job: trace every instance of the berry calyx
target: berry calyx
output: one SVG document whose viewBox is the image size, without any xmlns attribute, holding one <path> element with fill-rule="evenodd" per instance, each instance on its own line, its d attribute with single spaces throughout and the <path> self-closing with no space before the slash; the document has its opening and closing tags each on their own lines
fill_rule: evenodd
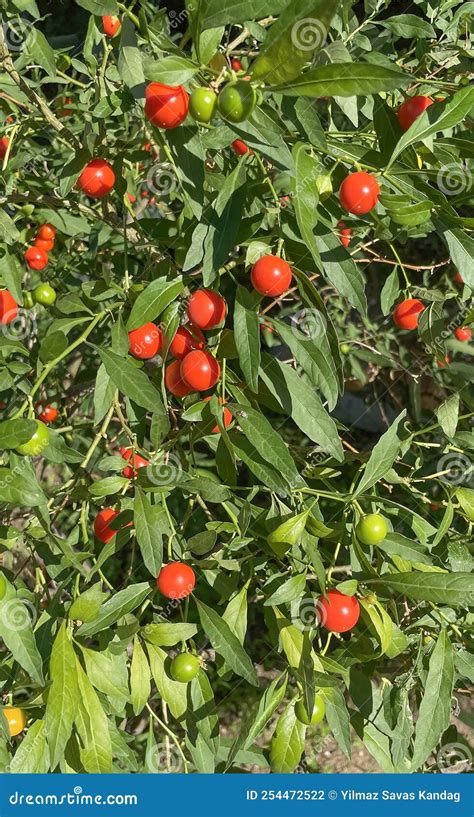
<svg viewBox="0 0 474 817">
<path fill-rule="evenodd" d="M 103 159 L 97 158 L 90 161 L 83 170 L 77 182 L 79 188 L 87 195 L 92 198 L 101 198 L 105 196 L 113 190 L 115 182 L 115 174 L 110 163 Z"/>
<path fill-rule="evenodd" d="M 220 365 L 213 355 L 206 351 L 197 350 L 189 353 L 182 361 L 180 367 L 180 373 L 182 378 L 187 386 L 197 391 L 205 391 L 215 386 L 219 379 L 220 375 Z"/>
<path fill-rule="evenodd" d="M 157 354 L 161 347 L 162 343 L 162 332 L 154 323 L 149 322 L 133 330 L 128 333 L 129 345 L 129 351 L 135 357 L 141 359 L 151 359 Z"/>
<path fill-rule="evenodd" d="M 167 390 L 177 397 L 184 397 L 190 394 L 192 390 L 184 380 L 181 375 L 181 361 L 179 358 L 168 365 L 165 372 L 165 385 Z"/>
<path fill-rule="evenodd" d="M 203 349 L 205 344 L 205 337 L 199 328 L 189 325 L 179 327 L 170 345 L 170 353 L 177 359 L 181 360 L 190 352 L 197 349 Z"/>
<path fill-rule="evenodd" d="M 145 93 L 145 114 L 149 121 L 157 127 L 165 129 L 172 129 L 178 127 L 185 119 L 187 115 L 189 107 L 189 97 L 185 89 L 181 86 L 170 86 L 156 82 L 152 82 L 147 87 Z"/>
<path fill-rule="evenodd" d="M 426 96 L 418 95 L 409 98 L 402 103 L 398 109 L 397 114 L 398 119 L 401 126 L 404 131 L 407 131 L 413 122 L 435 101 Z"/>
<path fill-rule="evenodd" d="M 199 289 L 192 294 L 187 305 L 187 314 L 192 324 L 200 329 L 209 330 L 220 326 L 225 320 L 227 309 L 226 300 L 218 293 L 209 289 Z"/>
<path fill-rule="evenodd" d="M 395 324 L 398 328 L 409 330 L 413 330 L 417 328 L 420 314 L 422 313 L 425 307 L 421 301 L 417 299 L 406 299 L 396 306 L 392 313 L 392 317 Z"/>
<path fill-rule="evenodd" d="M 291 285 L 292 277 L 292 273 L 290 265 L 283 259 L 277 256 L 271 255 L 266 255 L 262 257 L 253 265 L 251 273 L 251 283 L 255 290 L 264 296 L 277 297 L 287 292 Z"/>
<path fill-rule="evenodd" d="M 184 599 L 192 592 L 195 586 L 195 575 L 193 569 L 187 564 L 180 562 L 174 562 L 166 565 L 162 568 L 156 580 L 158 589 L 166 598 L 175 599 Z"/>
<path fill-rule="evenodd" d="M 37 247 L 29 247 L 24 254 L 24 258 L 28 267 L 33 270 L 38 271 L 43 270 L 47 266 L 48 262 L 48 257 L 47 253 L 43 250 Z"/>
<path fill-rule="evenodd" d="M 466 342 L 470 340 L 472 335 L 472 330 L 468 327 L 459 327 L 455 329 L 454 335 L 457 339 L 462 342 Z"/>
<path fill-rule="evenodd" d="M 359 618 L 360 610 L 359 602 L 355 596 L 348 596 L 335 589 L 328 590 L 327 598 L 320 597 L 317 604 L 317 615 L 321 626 L 325 627 L 328 631 L 341 633 L 351 630 L 356 624 Z"/>
<path fill-rule="evenodd" d="M 132 448 L 121 447 L 119 450 L 122 458 L 128 461 L 130 465 L 123 467 L 122 474 L 125 478 L 131 479 L 136 477 L 139 469 L 149 465 L 149 461 L 136 453 L 134 453 Z"/>
<path fill-rule="evenodd" d="M 376 178 L 372 175 L 364 171 L 352 173 L 345 178 L 342 183 L 339 192 L 339 196 L 342 207 L 348 212 L 359 215 L 368 213 L 376 206 L 380 192 L 380 188 Z"/>
<path fill-rule="evenodd" d="M 104 33 L 107 37 L 112 38 L 118 33 L 121 27 L 121 23 L 120 19 L 116 16 L 104 15 L 102 18 L 103 29 Z"/>
<path fill-rule="evenodd" d="M 5 325 L 10 323 L 17 317 L 18 311 L 18 305 L 17 303 L 11 294 L 7 289 L 2 289 L 0 292 L 0 324 Z"/>
</svg>

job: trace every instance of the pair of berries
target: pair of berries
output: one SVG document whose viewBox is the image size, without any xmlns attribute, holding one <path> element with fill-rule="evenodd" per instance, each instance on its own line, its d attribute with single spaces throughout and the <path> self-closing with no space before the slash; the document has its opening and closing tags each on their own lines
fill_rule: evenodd
<svg viewBox="0 0 474 817">
<path fill-rule="evenodd" d="M 46 223 L 41 226 L 34 241 L 34 246 L 28 248 L 24 254 L 24 258 L 28 267 L 33 270 L 40 271 L 46 267 L 49 259 L 47 254 L 53 249 L 56 234 L 56 230 L 53 225 Z"/>
</svg>

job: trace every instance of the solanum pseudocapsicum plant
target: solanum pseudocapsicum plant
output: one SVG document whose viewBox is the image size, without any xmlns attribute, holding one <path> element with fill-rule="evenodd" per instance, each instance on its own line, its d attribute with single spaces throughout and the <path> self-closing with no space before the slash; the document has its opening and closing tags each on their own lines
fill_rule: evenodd
<svg viewBox="0 0 474 817">
<path fill-rule="evenodd" d="M 460 711 L 474 670 L 467 637 L 472 625 L 472 526 L 474 515 L 471 303 L 474 275 L 471 126 L 474 97 L 467 60 L 468 23 L 462 1 L 430 5 L 423 0 L 403 15 L 391 1 L 354 4 L 345 0 L 253 1 L 201 0 L 169 15 L 150 1 L 126 6 L 113 0 L 79 0 L 67 10 L 71 40 L 64 44 L 61 15 L 43 19 L 35 2 L 8 0 L 0 34 L 2 65 L 0 335 L 2 559 L 0 614 L 2 709 L 1 766 L 16 772 L 235 771 L 250 763 L 278 772 L 320 769 L 304 756 L 306 738 L 329 737 L 347 755 L 361 741 L 383 771 L 440 770 L 465 749 L 452 718 L 452 700 Z"/>
</svg>

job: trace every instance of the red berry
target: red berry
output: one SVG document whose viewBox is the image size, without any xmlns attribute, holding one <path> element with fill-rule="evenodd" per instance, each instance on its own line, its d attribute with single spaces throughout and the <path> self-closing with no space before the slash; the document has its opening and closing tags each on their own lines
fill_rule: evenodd
<svg viewBox="0 0 474 817">
<path fill-rule="evenodd" d="M 243 70 L 243 67 L 241 61 L 237 58 L 232 58 L 230 62 L 232 70 L 237 72 Z"/>
<path fill-rule="evenodd" d="M 29 268 L 37 271 L 42 270 L 47 266 L 48 262 L 48 256 L 46 252 L 42 249 L 37 247 L 29 247 L 24 254 L 24 258 Z"/>
<path fill-rule="evenodd" d="M 44 240 L 38 237 L 36 237 L 34 241 L 34 246 L 42 250 L 46 253 L 49 253 L 53 249 L 54 245 L 54 240 Z"/>
<path fill-rule="evenodd" d="M 6 325 L 12 322 L 16 317 L 18 313 L 18 305 L 11 294 L 7 289 L 2 289 L 0 292 L 0 324 Z"/>
<path fill-rule="evenodd" d="M 124 459 L 131 463 L 131 465 L 125 467 L 122 471 L 123 476 L 129 479 L 135 478 L 137 475 L 138 469 L 149 465 L 149 461 L 137 454 L 133 453 L 133 449 L 121 447 L 119 450 L 122 457 Z"/>
<path fill-rule="evenodd" d="M 192 294 L 188 302 L 187 309 L 187 314 L 192 324 L 200 329 L 208 330 L 215 328 L 223 323 L 225 319 L 227 308 L 225 299 L 215 291 L 208 289 L 199 289 Z"/>
<path fill-rule="evenodd" d="M 185 89 L 181 86 L 169 86 L 156 82 L 152 82 L 147 86 L 145 94 L 146 99 L 145 104 L 145 112 L 146 116 L 152 124 L 158 127 L 166 129 L 173 129 L 180 125 L 185 119 L 187 115 L 189 106 L 189 97 Z"/>
<path fill-rule="evenodd" d="M 154 323 L 149 322 L 133 330 L 128 333 L 130 353 L 137 358 L 142 359 L 149 359 L 155 356 L 161 348 L 162 340 L 162 332 Z"/>
<path fill-rule="evenodd" d="M 232 422 L 233 416 L 229 409 L 224 407 L 223 416 L 223 423 L 225 428 L 228 428 Z M 217 423 L 212 429 L 212 433 L 219 433 L 220 429 Z M 226 402 L 223 398 L 219 397 L 219 402 L 222 406 Z M 209 396 L 204 398 L 205 401 L 208 402 L 211 400 L 211 396 Z"/>
<path fill-rule="evenodd" d="M 46 424 L 53 423 L 57 419 L 58 415 L 58 410 L 50 404 L 45 403 L 45 401 L 39 401 L 35 406 L 36 411 L 36 415 L 40 421 Z"/>
<path fill-rule="evenodd" d="M 460 273 L 458 272 L 456 272 L 453 281 L 460 285 L 463 285 L 464 283 L 463 279 Z"/>
<path fill-rule="evenodd" d="M 186 384 L 182 378 L 180 370 L 181 366 L 181 361 L 178 359 L 169 364 L 166 369 L 165 376 L 165 385 L 168 391 L 177 397 L 184 397 L 191 393 L 192 389 Z"/>
<path fill-rule="evenodd" d="M 115 180 L 115 175 L 112 167 L 110 163 L 103 159 L 97 158 L 90 161 L 86 166 L 79 177 L 77 184 L 82 191 L 92 198 L 101 198 L 107 195 L 114 188 Z"/>
<path fill-rule="evenodd" d="M 251 273 L 251 282 L 254 289 L 262 295 L 267 296 L 276 297 L 282 295 L 290 288 L 292 279 L 292 273 L 290 265 L 283 259 L 277 256 L 267 255 L 262 257 L 253 265 Z"/>
<path fill-rule="evenodd" d="M 54 241 L 56 234 L 56 230 L 54 226 L 49 223 L 45 223 L 39 228 L 37 236 L 40 239 L 44 241 Z"/>
<path fill-rule="evenodd" d="M 172 599 L 183 599 L 189 595 L 193 590 L 195 586 L 195 576 L 194 572 L 190 566 L 181 562 L 174 562 L 166 565 L 162 568 L 156 580 L 158 589 L 165 597 Z"/>
<path fill-rule="evenodd" d="M 359 602 L 355 596 L 347 596 L 335 589 L 327 591 L 327 599 L 321 596 L 317 604 L 317 612 L 320 624 L 325 627 L 328 631 L 341 633 L 351 630 L 356 624 L 359 618 L 360 612 Z"/>
<path fill-rule="evenodd" d="M 110 525 L 117 516 L 119 512 L 110 507 L 106 507 L 99 512 L 94 522 L 94 534 L 102 542 L 107 543 L 116 535 L 117 531 L 112 529 Z M 128 527 L 133 523 L 128 523 Z"/>
<path fill-rule="evenodd" d="M 115 36 L 120 29 L 121 25 L 120 19 L 116 16 L 109 16 L 105 15 L 107 16 L 102 16 L 103 30 L 105 35 L 111 38 Z"/>
<path fill-rule="evenodd" d="M 412 330 L 417 328 L 420 314 L 425 308 L 422 302 L 417 299 L 406 299 L 396 306 L 392 313 L 392 315 L 395 325 L 401 329 Z"/>
<path fill-rule="evenodd" d="M 419 95 L 407 99 L 401 104 L 397 112 L 397 116 L 400 124 L 403 130 L 406 132 L 411 125 L 434 101 L 427 96 Z"/>
<path fill-rule="evenodd" d="M 351 228 L 347 228 L 344 221 L 338 221 L 337 227 L 339 230 L 339 234 L 340 240 L 343 246 L 347 248 L 349 246 L 351 237 L 352 236 L 352 232 Z"/>
<path fill-rule="evenodd" d="M 470 340 L 472 335 L 471 329 L 467 327 L 459 327 L 454 331 L 455 336 L 459 341 L 466 342 Z"/>
<path fill-rule="evenodd" d="M 6 155 L 8 148 L 9 144 L 9 140 L 8 137 L 3 137 L 1 138 L 0 139 L 0 159 L 2 162 Z"/>
<path fill-rule="evenodd" d="M 220 366 L 217 360 L 209 352 L 197 350 L 189 353 L 181 362 L 180 371 L 181 376 L 185 383 L 192 389 L 198 391 L 205 391 L 213 387 L 219 379 L 220 375 Z"/>
<path fill-rule="evenodd" d="M 436 362 L 438 367 L 440 368 L 444 368 L 444 366 L 450 362 L 450 359 L 448 355 L 446 355 L 443 361 L 438 359 Z"/>
<path fill-rule="evenodd" d="M 136 196 L 135 196 L 129 192 L 126 193 L 129 202 L 132 203 L 132 204 L 136 202 Z"/>
<path fill-rule="evenodd" d="M 170 352 L 176 359 L 182 359 L 190 352 L 197 349 L 203 349 L 205 344 L 205 337 L 199 328 L 190 325 L 186 326 L 180 326 L 177 331 L 170 345 Z"/>
<path fill-rule="evenodd" d="M 284 195 L 280 200 L 280 205 L 282 208 L 286 208 L 286 207 L 290 201 L 290 196 L 288 195 Z"/>
<path fill-rule="evenodd" d="M 247 153 L 253 154 L 253 152 L 243 140 L 237 139 L 232 142 L 231 146 L 234 151 L 237 155 L 244 155 Z"/>
<path fill-rule="evenodd" d="M 345 178 L 342 183 L 339 192 L 340 201 L 343 208 L 347 211 L 354 214 L 366 214 L 377 205 L 380 188 L 376 178 L 367 172 L 362 171 L 352 173 Z"/>
</svg>

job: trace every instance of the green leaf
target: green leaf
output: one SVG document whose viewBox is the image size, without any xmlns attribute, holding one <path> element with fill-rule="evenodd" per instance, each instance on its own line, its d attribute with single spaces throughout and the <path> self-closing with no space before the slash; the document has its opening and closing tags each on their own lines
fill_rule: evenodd
<svg viewBox="0 0 474 817">
<path fill-rule="evenodd" d="M 443 733 L 449 726 L 451 718 L 451 699 L 453 691 L 454 677 L 454 658 L 452 645 L 446 632 L 443 628 L 438 638 L 430 658 L 428 674 L 424 686 L 424 691 L 416 724 L 415 739 L 412 762 L 412 770 L 416 771 L 420 769 L 440 740 Z"/>
<path fill-rule="evenodd" d="M 139 715 L 144 708 L 150 696 L 151 691 L 150 676 L 150 669 L 146 655 L 137 636 L 135 636 L 130 671 L 131 702 L 133 709 L 135 715 Z"/>
<path fill-rule="evenodd" d="M 291 577 L 277 588 L 278 589 L 274 592 L 265 600 L 264 605 L 269 606 L 289 603 L 303 594 L 306 584 L 306 573 L 302 573 Z"/>
<path fill-rule="evenodd" d="M 65 623 L 63 623 L 57 634 L 52 647 L 50 662 L 50 673 L 51 685 L 49 689 L 46 709 L 45 726 L 51 758 L 51 769 L 54 770 L 64 755 L 65 748 L 71 734 L 80 698 L 80 694 L 77 679 L 77 662 L 72 643 L 70 633 Z"/>
<path fill-rule="evenodd" d="M 401 14 L 396 17 L 391 17 L 377 22 L 381 25 L 390 29 L 397 37 L 401 37 L 407 39 L 411 38 L 420 39 L 431 39 L 436 37 L 435 29 L 425 20 L 413 14 Z"/>
<path fill-rule="evenodd" d="M 454 574 L 433 572 L 414 572 L 391 574 L 385 574 L 376 579 L 366 579 L 367 584 L 377 583 L 399 595 L 418 601 L 429 601 L 439 604 L 446 604 L 451 607 L 461 607 L 474 605 L 474 574 L 458 572 Z"/>
<path fill-rule="evenodd" d="M 168 528 L 165 512 L 161 505 L 152 505 L 145 493 L 137 487 L 134 502 L 134 520 L 137 539 L 145 566 L 155 579 L 158 575 L 161 568 L 163 556 L 163 535 Z"/>
<path fill-rule="evenodd" d="M 349 713 L 344 698 L 343 694 L 340 689 L 334 687 L 323 692 L 326 706 L 326 718 L 336 740 L 340 748 L 349 759 L 351 756 L 351 745 L 350 722 Z"/>
<path fill-rule="evenodd" d="M 284 675 L 274 679 L 262 694 L 257 704 L 251 709 L 241 725 L 239 734 L 232 745 L 228 755 L 226 766 L 226 770 L 230 768 L 238 753 L 251 747 L 283 700 L 287 686 L 287 677 Z"/>
<path fill-rule="evenodd" d="M 128 613 L 136 609 L 146 598 L 150 592 L 150 585 L 147 582 L 130 585 L 126 588 L 121 590 L 111 597 L 103 604 L 98 617 L 92 622 L 82 625 L 76 632 L 77 636 L 85 637 L 93 635 L 109 627 Z"/>
<path fill-rule="evenodd" d="M 165 278 L 158 278 L 151 282 L 138 296 L 134 304 L 129 318 L 127 322 L 127 330 L 130 331 L 148 322 L 153 321 L 162 314 L 166 307 L 178 297 L 183 289 L 183 283 L 181 277 L 170 281 Z"/>
<path fill-rule="evenodd" d="M 436 415 L 439 423 L 444 433 L 451 438 L 455 435 L 458 423 L 460 399 L 459 394 L 454 393 L 436 409 Z"/>
<path fill-rule="evenodd" d="M 293 772 L 299 763 L 304 750 L 306 727 L 296 717 L 293 703 L 290 703 L 279 717 L 274 735 L 271 742 L 270 753 L 270 764 L 273 773 L 287 774 Z"/>
<path fill-rule="evenodd" d="M 94 687 L 109 697 L 119 710 L 124 709 L 130 695 L 128 685 L 127 657 L 125 651 L 113 652 L 113 645 L 108 649 L 97 651 L 82 647 L 87 676 Z"/>
<path fill-rule="evenodd" d="M 409 84 L 412 80 L 411 76 L 393 68 L 371 63 L 364 63 L 349 62 L 345 63 L 336 63 L 323 65 L 302 74 L 287 84 L 271 86 L 266 90 L 291 96 L 324 97 L 342 97 L 363 96 L 396 89 Z"/>
<path fill-rule="evenodd" d="M 219 729 L 219 722 L 212 687 L 206 674 L 201 669 L 190 685 L 190 705 L 186 718 L 186 727 L 187 731 L 186 742 L 198 771 L 211 774 L 215 771 L 216 759 L 220 744 Z"/>
<path fill-rule="evenodd" d="M 144 61 L 144 71 L 147 79 L 154 82 L 158 82 L 174 86 L 186 83 L 199 71 L 199 66 L 194 63 L 190 60 L 180 56 L 173 55 L 164 57 L 157 61 L 150 58 Z"/>
<path fill-rule="evenodd" d="M 187 708 L 187 685 L 173 680 L 169 674 L 169 659 L 166 653 L 159 647 L 151 643 L 147 642 L 147 647 L 152 675 L 159 693 L 163 699 L 168 705 L 172 715 L 178 719 L 184 714 Z M 168 666 L 168 672 L 165 665 L 165 661 Z"/>
<path fill-rule="evenodd" d="M 370 488 L 386 475 L 398 456 L 401 447 L 402 441 L 399 435 L 399 427 L 406 414 L 406 410 L 403 410 L 393 422 L 389 429 L 382 435 L 372 451 L 369 459 L 364 470 L 360 481 L 353 495 L 357 496 Z"/>
<path fill-rule="evenodd" d="M 255 6 L 255 0 L 235 0 L 235 2 L 223 3 L 222 0 L 206 0 L 204 7 L 204 28 L 212 28 L 223 25 L 240 23 L 254 18 L 257 13 L 260 20 L 269 15 L 278 15 L 284 9 L 287 4 L 287 0 L 260 0 L 257 12 Z"/>
<path fill-rule="evenodd" d="M 140 52 L 138 46 L 134 23 L 127 15 L 123 15 L 121 19 L 120 46 L 118 57 L 118 70 L 121 78 L 124 83 L 130 90 L 133 96 L 138 99 L 144 96 L 145 81 Z"/>
<path fill-rule="evenodd" d="M 4 209 L 0 207 L 0 241 L 8 244 L 12 244 L 19 239 L 19 232 L 13 220 Z M 18 302 L 22 304 L 22 301 Z"/>
<path fill-rule="evenodd" d="M 388 170 L 396 159 L 405 148 L 434 134 L 443 130 L 450 129 L 462 122 L 472 109 L 474 102 L 474 87 L 466 86 L 457 92 L 445 102 L 437 102 L 428 107 L 413 123 L 400 139 L 392 154 L 386 169 Z"/>
<path fill-rule="evenodd" d="M 259 323 L 256 298 L 244 288 L 239 286 L 237 290 L 234 309 L 234 336 L 239 356 L 240 365 L 248 386 L 256 393 L 258 387 L 258 372 L 260 364 L 260 338 Z"/>
<path fill-rule="evenodd" d="M 308 152 L 308 146 L 302 143 L 297 143 L 292 150 L 295 166 L 295 172 L 293 200 L 297 222 L 303 241 L 310 251 L 317 268 L 321 269 L 321 259 L 313 231 L 317 218 L 317 209 L 319 197 L 316 180 L 321 170 L 321 162 Z"/>
<path fill-rule="evenodd" d="M 95 497 L 101 497 L 110 496 L 118 493 L 128 485 L 128 479 L 121 476 L 111 476 L 95 482 L 90 486 L 90 494 Z"/>
<path fill-rule="evenodd" d="M 128 360 L 109 350 L 103 349 L 99 349 L 100 356 L 107 372 L 116 387 L 120 392 L 134 401 L 137 405 L 152 411 L 156 411 L 158 407 L 162 407 L 162 399 L 160 394 L 157 389 L 153 386 L 145 373 Z"/>
<path fill-rule="evenodd" d="M 197 632 L 197 627 L 195 624 L 182 622 L 160 622 L 148 624 L 143 628 L 142 633 L 146 640 L 158 646 L 173 646 L 177 644 L 181 641 L 185 641 L 195 636 Z"/>
<path fill-rule="evenodd" d="M 42 67 L 50 77 L 55 77 L 56 72 L 55 53 L 44 35 L 38 28 L 31 27 L 29 33 L 27 40 L 25 44 L 25 50 L 28 55 L 28 62 L 32 62 L 36 63 Z"/>
<path fill-rule="evenodd" d="M 117 0 L 76 0 L 77 5 L 78 5 L 97 16 L 108 15 L 118 15 L 118 7 Z"/>
<path fill-rule="evenodd" d="M 85 622 L 89 622 L 94 620 L 98 617 L 105 594 L 104 594 L 99 583 L 97 583 L 78 596 L 74 601 L 69 609 L 68 615 L 70 619 Z"/>
<path fill-rule="evenodd" d="M 324 47 L 329 31 L 331 20 L 341 4 L 341 0 L 299 0 L 298 4 L 289 4 L 271 27 L 256 59 L 251 68 L 252 79 L 270 81 L 274 83 L 285 83 L 300 75 L 305 65 L 312 62 L 316 53 Z"/>
<path fill-rule="evenodd" d="M 2 575 L 3 583 L 7 586 L 0 604 L 0 636 L 8 650 L 12 653 L 14 659 L 31 677 L 36 684 L 40 685 L 44 684 L 43 671 L 43 662 L 36 643 L 30 611 L 29 604 L 18 597 L 15 588 L 7 582 L 6 578 Z"/>
<path fill-rule="evenodd" d="M 338 236 L 333 232 L 328 232 L 323 225 L 317 225 L 315 232 L 315 239 L 320 257 L 320 268 L 324 276 L 352 306 L 359 311 L 362 316 L 367 316 L 367 304 L 365 292 L 366 282 L 363 274 L 359 267 L 353 260 L 349 252 L 343 246 Z"/>
<path fill-rule="evenodd" d="M 246 195 L 246 157 L 244 156 L 239 162 L 236 168 L 227 176 L 209 213 L 207 220 L 207 233 L 203 242 L 204 251 L 203 266 L 203 282 L 206 287 L 215 279 L 217 270 L 226 262 L 229 253 L 234 246 L 243 212 L 244 203 Z"/>
<path fill-rule="evenodd" d="M 433 561 L 427 553 L 425 547 L 397 533 L 389 533 L 382 542 L 378 543 L 376 547 L 390 555 L 397 555 L 409 561 L 432 565 Z"/>
<path fill-rule="evenodd" d="M 0 449 L 14 449 L 19 445 L 31 439 L 36 429 L 36 422 L 33 420 L 17 419 L 6 420 L 0 423 Z"/>
<path fill-rule="evenodd" d="M 45 720 L 38 719 L 29 728 L 25 736 L 22 740 L 14 756 L 11 761 L 10 774 L 46 774 L 49 770 L 50 765 L 49 756 L 49 750 L 46 740 Z"/>
<path fill-rule="evenodd" d="M 244 678 L 251 685 L 258 686 L 258 681 L 253 664 L 237 638 L 219 614 L 202 602 L 196 600 L 202 626 L 216 652 L 221 655 L 236 674 Z"/>
<path fill-rule="evenodd" d="M 112 769 L 112 746 L 107 717 L 104 711 L 99 698 L 83 669 L 78 659 L 76 659 L 76 671 L 79 694 L 79 702 L 75 720 L 83 745 L 80 750 L 81 761 L 86 771 L 93 774 L 111 773 Z"/>
<path fill-rule="evenodd" d="M 438 234 L 446 245 L 453 263 L 460 272 L 465 283 L 472 289 L 474 289 L 474 239 L 461 229 L 456 228 L 450 229 L 438 216 L 433 216 L 433 223 Z"/>
</svg>

